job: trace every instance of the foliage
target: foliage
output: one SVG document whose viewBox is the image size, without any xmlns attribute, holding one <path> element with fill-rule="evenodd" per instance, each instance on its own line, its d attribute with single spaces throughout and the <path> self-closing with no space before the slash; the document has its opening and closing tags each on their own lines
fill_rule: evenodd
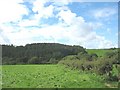
<svg viewBox="0 0 120 90">
<path fill-rule="evenodd" d="M 112 70 L 111 72 L 110 70 L 109 76 L 109 80 L 114 81 L 118 81 L 118 73 L 119 75 L 117 65 L 113 65 Z"/>
<path fill-rule="evenodd" d="M 3 64 L 21 64 L 19 63 L 23 64 L 21 63 L 26 64 L 34 62 L 32 63 L 34 64 L 49 63 L 50 60 L 50 63 L 56 63 L 64 57 L 68 55 L 75 55 L 79 53 L 80 52 L 85 52 L 85 49 L 83 47 L 79 46 L 72 46 L 66 45 L 55 43 L 35 43 L 33 44 L 28 44 L 25 46 L 16 46 L 16 47 L 12 45 L 2 45 L 2 50 Z M 35 56 L 38 60 L 34 59 Z M 54 60 L 55 59 L 57 60 Z M 37 61 L 34 61 L 35 60 Z M 51 61 L 52 60 L 54 61 Z"/>
<path fill-rule="evenodd" d="M 93 72 L 97 74 L 104 75 L 106 74 L 108 78 L 114 79 L 114 81 L 116 76 L 116 81 L 118 77 L 116 74 L 114 77 L 115 71 L 116 73 L 114 65 L 117 64 L 119 64 L 119 60 L 118 55 L 119 51 L 112 51 L 110 52 L 106 52 L 106 53 L 105 55 L 101 57 L 98 55 L 94 54 L 95 52 L 92 54 L 85 53 L 81 52 L 77 54 L 78 55 L 64 57 L 59 63 L 59 64 L 63 64 L 67 66 L 72 68 L 73 69 L 80 69 L 80 70 Z M 110 74 L 111 72 L 111 76 Z M 70 58 L 71 57 L 73 58 Z"/>
</svg>

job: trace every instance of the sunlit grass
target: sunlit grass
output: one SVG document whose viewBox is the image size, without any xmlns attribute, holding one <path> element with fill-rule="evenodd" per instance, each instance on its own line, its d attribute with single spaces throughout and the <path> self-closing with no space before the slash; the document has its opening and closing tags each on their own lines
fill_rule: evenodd
<svg viewBox="0 0 120 90">
<path fill-rule="evenodd" d="M 106 56 L 104 55 L 108 52 L 115 51 L 118 49 L 113 50 L 107 49 L 87 49 L 86 51 L 90 54 L 96 54 L 100 57 L 101 56 Z"/>
<path fill-rule="evenodd" d="M 76 70 L 72 70 L 69 68 L 65 68 L 64 66 L 56 65 L 4 65 L 3 68 L 3 74 L 3 88 L 103 88 L 105 87 L 105 83 L 102 77 L 91 73 L 87 73 L 80 71 Z"/>
</svg>

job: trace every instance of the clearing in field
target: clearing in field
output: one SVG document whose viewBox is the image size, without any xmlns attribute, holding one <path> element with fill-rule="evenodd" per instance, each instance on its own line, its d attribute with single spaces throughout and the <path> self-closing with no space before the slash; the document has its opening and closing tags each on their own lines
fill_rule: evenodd
<svg viewBox="0 0 120 90">
<path fill-rule="evenodd" d="M 83 71 L 73 70 L 69 69 L 71 68 L 65 68 L 64 66 L 56 65 L 4 65 L 3 68 L 3 88 L 103 88 L 105 87 L 105 83 L 102 77 L 99 76 L 95 74 L 82 72 Z"/>
</svg>

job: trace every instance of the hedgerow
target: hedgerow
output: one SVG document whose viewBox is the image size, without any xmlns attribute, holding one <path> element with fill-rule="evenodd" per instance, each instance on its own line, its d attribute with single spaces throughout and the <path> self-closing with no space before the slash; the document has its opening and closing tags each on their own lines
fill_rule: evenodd
<svg viewBox="0 0 120 90">
<path fill-rule="evenodd" d="M 115 70 L 115 65 L 119 64 L 120 60 L 119 62 L 118 53 L 120 52 L 116 51 L 113 51 L 115 52 L 110 52 L 106 53 L 104 57 L 99 57 L 95 54 L 89 54 L 85 52 L 86 53 L 81 52 L 76 55 L 70 55 L 66 57 L 63 58 L 59 63 L 59 64 L 63 64 L 67 66 L 72 68 L 73 69 L 79 69 L 84 71 L 88 71 L 102 75 L 107 75 L 108 78 L 107 79 L 114 81 L 118 81 L 118 75 L 114 73 L 118 73 L 117 70 L 117 66 Z"/>
</svg>

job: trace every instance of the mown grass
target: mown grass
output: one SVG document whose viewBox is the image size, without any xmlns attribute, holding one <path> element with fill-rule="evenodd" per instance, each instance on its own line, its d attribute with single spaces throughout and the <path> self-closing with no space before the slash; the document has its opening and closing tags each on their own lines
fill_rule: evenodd
<svg viewBox="0 0 120 90">
<path fill-rule="evenodd" d="M 108 52 L 112 52 L 118 49 L 113 50 L 111 49 L 87 49 L 86 51 L 90 54 L 96 54 L 100 57 L 106 56 L 104 55 Z"/>
<path fill-rule="evenodd" d="M 102 77 L 93 73 L 84 72 L 76 70 L 72 70 L 69 68 L 65 68 L 64 66 L 56 65 L 4 65 L 3 68 L 3 74 L 2 72 L 3 78 L 3 85 L 2 83 L 3 88 L 106 88 L 105 83 Z"/>
</svg>

